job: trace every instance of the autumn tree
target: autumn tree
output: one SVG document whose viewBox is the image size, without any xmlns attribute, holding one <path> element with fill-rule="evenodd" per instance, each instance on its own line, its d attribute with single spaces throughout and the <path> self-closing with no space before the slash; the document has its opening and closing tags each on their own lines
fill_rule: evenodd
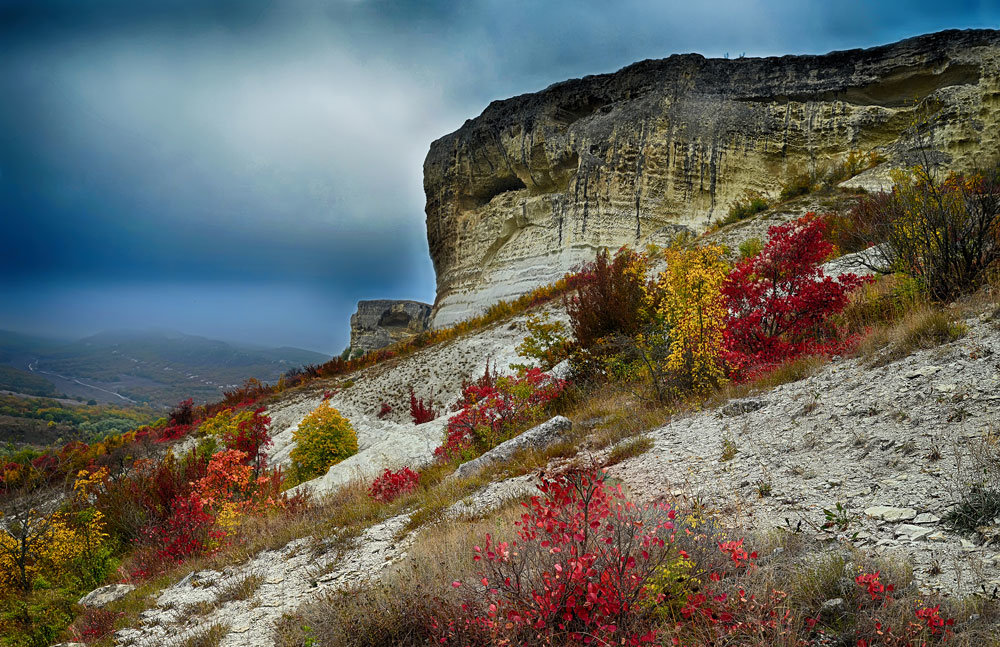
<svg viewBox="0 0 1000 647">
<path fill-rule="evenodd" d="M 724 259 L 722 248 L 715 244 L 690 248 L 674 246 L 665 251 L 667 269 L 659 275 L 655 287 L 659 293 L 657 313 L 662 319 L 664 328 L 669 331 L 666 367 L 676 389 L 700 392 L 717 385 L 724 377 L 724 370 L 720 355 L 722 345 L 726 312 L 726 305 L 721 290 L 727 276 L 728 266 Z"/>
</svg>

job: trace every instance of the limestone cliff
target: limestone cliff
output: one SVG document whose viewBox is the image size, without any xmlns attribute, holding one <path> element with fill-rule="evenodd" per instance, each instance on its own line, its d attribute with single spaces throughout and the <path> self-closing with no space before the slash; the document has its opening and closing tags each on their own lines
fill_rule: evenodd
<svg viewBox="0 0 1000 647">
<path fill-rule="evenodd" d="M 363 354 L 411 337 L 428 329 L 432 307 L 428 304 L 407 300 L 363 300 L 358 302 L 358 309 L 351 317 L 351 338 L 350 345 L 352 354 Z"/>
<path fill-rule="evenodd" d="M 700 231 L 748 188 L 775 196 L 788 177 L 844 158 L 850 150 L 879 150 L 888 160 L 884 167 L 912 164 L 916 140 L 913 122 L 931 119 L 931 144 L 940 162 L 960 168 L 1000 152 L 1000 30 L 944 31 L 870 49 L 836 52 L 825 55 L 722 60 L 692 54 L 639 62 L 614 73 L 561 82 L 540 92 L 491 103 L 481 115 L 433 143 L 424 165 L 428 240 L 437 275 L 434 326 L 446 325 L 471 315 L 500 298 L 510 297 L 558 277 L 575 264 L 592 258 L 596 248 L 663 242 L 680 226 Z"/>
</svg>

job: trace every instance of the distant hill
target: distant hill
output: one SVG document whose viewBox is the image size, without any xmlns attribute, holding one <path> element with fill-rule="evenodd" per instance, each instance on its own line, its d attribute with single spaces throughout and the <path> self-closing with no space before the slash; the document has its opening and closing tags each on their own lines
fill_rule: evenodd
<svg viewBox="0 0 1000 647">
<path fill-rule="evenodd" d="M 27 395 L 49 397 L 57 395 L 57 390 L 54 384 L 44 377 L 6 365 L 0 365 L 0 390 L 6 390 Z"/>
<path fill-rule="evenodd" d="M 0 364 L 7 364 L 0 372 L 0 388 L 29 394 L 51 396 L 59 393 L 114 404 L 144 403 L 156 407 L 168 407 L 189 396 L 200 402 L 218 399 L 224 391 L 252 377 L 265 382 L 272 382 L 291 369 L 305 365 L 325 362 L 330 358 L 323 354 L 292 347 L 259 348 L 170 331 L 105 331 L 77 341 L 51 340 L 0 330 Z"/>
</svg>

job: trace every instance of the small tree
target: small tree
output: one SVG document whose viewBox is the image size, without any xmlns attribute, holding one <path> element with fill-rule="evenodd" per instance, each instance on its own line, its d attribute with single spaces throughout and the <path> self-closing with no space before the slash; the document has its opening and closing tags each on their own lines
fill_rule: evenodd
<svg viewBox="0 0 1000 647">
<path fill-rule="evenodd" d="M 820 265 L 831 253 L 833 246 L 825 238 L 825 222 L 811 213 L 796 221 L 769 228 L 769 240 L 758 255 L 741 261 L 729 274 L 722 288 L 727 314 L 723 343 L 725 358 L 736 377 L 744 377 L 782 361 L 809 352 L 829 352 L 835 349 L 836 336 L 829 318 L 847 306 L 849 292 L 867 281 L 852 274 L 845 274 L 836 279 L 826 276 Z"/>
<path fill-rule="evenodd" d="M 920 279 L 931 297 L 941 301 L 949 301 L 982 285 L 990 269 L 1000 263 L 1000 167 L 968 175 L 948 174 L 943 181 L 939 181 L 926 163 L 909 170 L 893 172 L 894 185 L 892 191 L 864 198 L 849 216 L 852 230 L 860 242 L 851 241 L 855 247 L 874 246 L 859 259 L 872 270 L 883 273 L 899 272 Z"/>
<path fill-rule="evenodd" d="M 349 421 L 324 400 L 315 410 L 306 416 L 293 433 L 293 439 L 296 445 L 291 454 L 293 465 L 300 482 L 324 474 L 329 467 L 357 453 L 358 449 L 356 433 Z"/>
<path fill-rule="evenodd" d="M 721 288 L 726 279 L 728 267 L 724 259 L 722 247 L 709 245 L 687 249 L 675 246 L 666 250 L 667 269 L 658 278 L 656 289 L 660 292 L 658 312 L 669 331 L 669 353 L 666 364 L 675 386 L 685 391 L 703 391 L 718 384 L 724 377 L 723 365 L 720 358 L 726 310 Z"/>
<path fill-rule="evenodd" d="M 547 311 L 542 313 L 529 315 L 526 325 L 528 334 L 516 348 L 518 355 L 530 359 L 534 359 L 543 371 L 547 371 L 560 362 L 568 357 L 571 342 L 566 335 L 566 326 L 560 321 L 551 319 L 551 315 Z M 530 365 L 517 365 L 513 368 L 530 368 Z"/>
<path fill-rule="evenodd" d="M 627 248 L 621 248 L 612 259 L 606 250 L 601 250 L 593 263 L 586 264 L 580 274 L 583 278 L 577 295 L 566 298 L 565 304 L 576 343 L 583 348 L 590 348 L 598 345 L 603 338 L 616 334 L 632 337 L 643 329 L 643 314 L 649 312 L 648 295 L 645 289 L 648 261 L 645 256 Z"/>
</svg>

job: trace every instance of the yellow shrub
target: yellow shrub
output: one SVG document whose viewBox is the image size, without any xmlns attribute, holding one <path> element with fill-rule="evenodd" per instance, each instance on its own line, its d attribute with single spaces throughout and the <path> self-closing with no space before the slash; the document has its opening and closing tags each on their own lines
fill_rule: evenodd
<svg viewBox="0 0 1000 647">
<path fill-rule="evenodd" d="M 682 555 L 676 555 L 670 560 L 658 567 L 647 581 L 644 588 L 647 595 L 644 599 L 644 605 L 653 609 L 655 615 L 662 619 L 668 619 L 679 620 L 680 609 L 686 604 L 688 596 L 698 588 L 698 583 L 694 576 L 695 564 L 693 560 Z"/>
<path fill-rule="evenodd" d="M 329 467 L 356 453 L 358 449 L 356 433 L 349 421 L 324 400 L 315 410 L 305 417 L 293 434 L 296 447 L 290 452 L 297 477 L 301 482 L 324 474 Z"/>
<path fill-rule="evenodd" d="M 211 418 L 207 419 L 200 424 L 198 428 L 199 432 L 207 436 L 211 436 L 221 439 L 225 438 L 227 433 L 234 434 L 238 428 L 240 422 L 250 419 L 253 415 L 251 409 L 245 409 L 239 412 L 227 407 Z"/>
</svg>

